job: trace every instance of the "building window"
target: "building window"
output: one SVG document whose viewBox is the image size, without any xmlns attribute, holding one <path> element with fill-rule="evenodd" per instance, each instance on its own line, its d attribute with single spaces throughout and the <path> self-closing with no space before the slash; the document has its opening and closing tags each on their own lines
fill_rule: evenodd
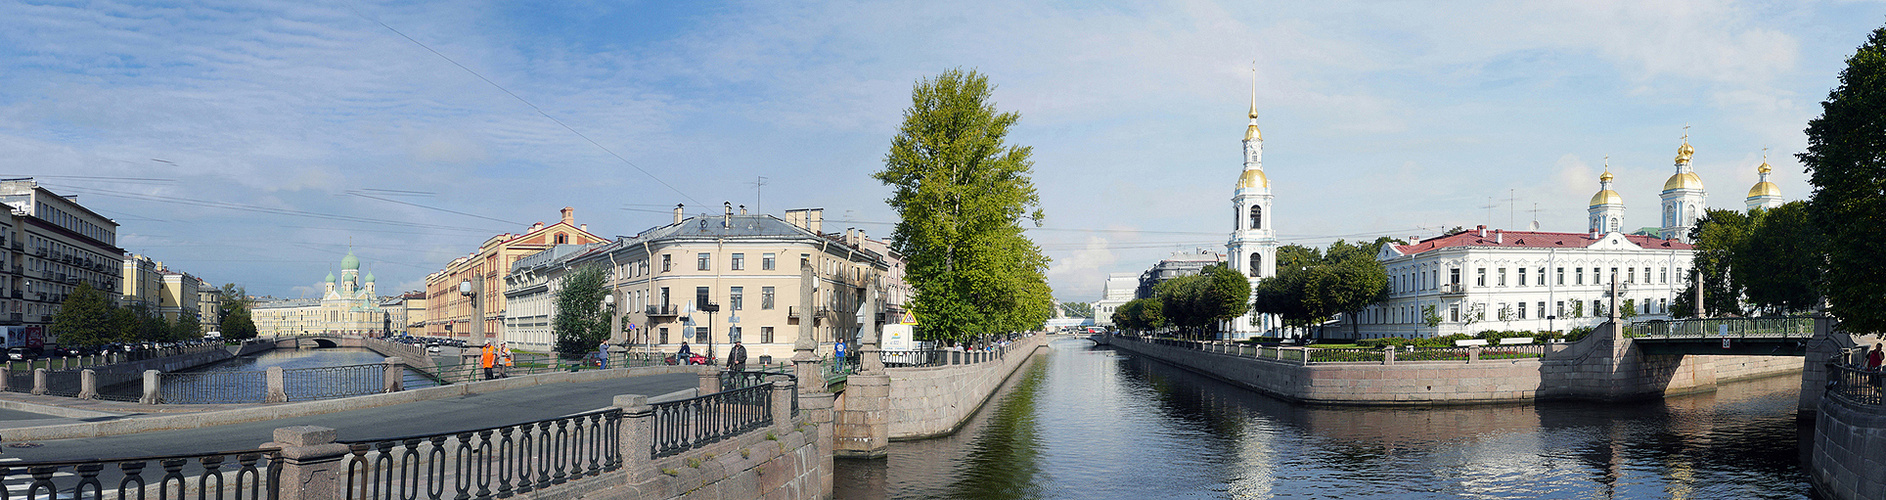
<svg viewBox="0 0 1886 500">
<path fill-rule="evenodd" d="M 696 287 L 696 300 L 695 304 L 697 309 L 709 304 L 710 296 L 710 291 L 709 287 L 701 286 L 703 287 Z"/>
<path fill-rule="evenodd" d="M 1517 285 L 1523 287 L 1527 285 L 1527 269 L 1522 267 L 1523 268 L 1517 268 Z"/>
<path fill-rule="evenodd" d="M 658 331 L 658 338 L 660 344 L 669 344 L 669 327 L 660 327 Z"/>
<path fill-rule="evenodd" d="M 774 309 L 775 293 L 775 287 L 771 286 L 763 286 L 761 292 L 761 310 L 770 310 Z"/>
<path fill-rule="evenodd" d="M 1643 270 L 1643 275 L 1645 280 L 1645 284 L 1651 284 L 1651 268 L 1646 266 Z"/>
<path fill-rule="evenodd" d="M 776 262 L 775 254 L 771 253 L 764 253 L 762 256 L 762 270 L 770 271 L 776 269 Z"/>
<path fill-rule="evenodd" d="M 1477 268 L 1476 279 L 1475 286 L 1482 287 L 1486 286 L 1486 277 L 1487 275 L 1486 268 Z"/>
<path fill-rule="evenodd" d="M 1538 318 L 1542 318 L 1546 317 L 1546 304 L 1544 301 L 1536 302 L 1536 309 L 1537 313 L 1535 317 Z"/>
<path fill-rule="evenodd" d="M 1580 285 L 1584 285 L 1584 268 L 1580 267 L 1579 268 L 1575 268 L 1574 272 L 1575 284 Z"/>
<path fill-rule="evenodd" d="M 1659 284 L 1668 284 L 1668 276 L 1669 272 L 1667 267 L 1660 270 L 1659 275 Z"/>
<path fill-rule="evenodd" d="M 761 332 L 762 334 L 761 343 L 765 343 L 770 344 L 775 342 L 774 331 L 774 327 L 768 326 L 762 328 Z"/>
<path fill-rule="evenodd" d="M 1668 313 L 1667 299 L 1659 299 L 1658 304 L 1658 313 Z"/>
<path fill-rule="evenodd" d="M 1517 303 L 1516 306 L 1517 319 L 1523 320 L 1527 318 L 1527 309 L 1523 303 Z"/>
<path fill-rule="evenodd" d="M 711 254 L 707 253 L 697 253 L 697 270 L 705 271 L 711 269 Z"/>
<path fill-rule="evenodd" d="M 730 310 L 737 311 L 742 309 L 743 303 L 743 287 L 736 286 L 730 288 L 729 301 L 729 306 Z"/>
<path fill-rule="evenodd" d="M 1605 316 L 1602 301 L 1593 299 L 1591 309 L 1594 313 L 1594 316 Z"/>
<path fill-rule="evenodd" d="M 1565 285 L 1565 269 L 1561 267 L 1556 269 L 1556 276 L 1555 280 L 1557 285 Z"/>
<path fill-rule="evenodd" d="M 697 342 L 707 342 L 711 344 L 710 331 L 706 326 L 693 327 L 693 336 Z"/>
<path fill-rule="evenodd" d="M 670 272 L 672 268 L 672 262 L 671 255 L 667 254 L 663 254 L 661 257 L 661 272 Z"/>
<path fill-rule="evenodd" d="M 1261 253 L 1252 253 L 1249 258 L 1249 276 L 1254 277 L 1259 277 L 1262 269 L 1262 257 Z"/>
<path fill-rule="evenodd" d="M 1507 268 L 1499 268 L 1497 278 L 1498 282 L 1498 286 L 1503 287 L 1507 286 Z"/>
<path fill-rule="evenodd" d="M 1458 304 L 1449 304 L 1449 312 L 1450 322 L 1460 322 L 1460 312 Z"/>
<path fill-rule="evenodd" d="M 560 233 L 555 235 L 554 240 L 555 244 L 559 245 L 568 244 L 568 235 L 566 234 Z"/>
<path fill-rule="evenodd" d="M 1610 270 L 1610 277 L 1611 281 L 1616 282 L 1619 276 L 1619 269 L 1613 266 Z"/>
<path fill-rule="evenodd" d="M 1536 271 L 1535 285 L 1541 286 L 1545 286 L 1546 274 L 1546 268 L 1540 266 Z"/>
<path fill-rule="evenodd" d="M 1262 229 L 1262 210 L 1261 206 L 1252 206 L 1249 212 L 1249 228 L 1255 230 Z"/>
<path fill-rule="evenodd" d="M 1556 301 L 1555 304 L 1556 317 L 1565 317 L 1565 301 Z"/>
<path fill-rule="evenodd" d="M 730 270 L 737 271 L 744 270 L 744 253 L 732 253 L 730 260 Z"/>
<path fill-rule="evenodd" d="M 1632 267 L 1626 269 L 1626 278 L 1625 283 L 1635 283 L 1636 268 Z"/>
<path fill-rule="evenodd" d="M 1457 285 L 1461 283 L 1461 269 L 1457 268 L 1450 268 L 1450 283 Z"/>
</svg>

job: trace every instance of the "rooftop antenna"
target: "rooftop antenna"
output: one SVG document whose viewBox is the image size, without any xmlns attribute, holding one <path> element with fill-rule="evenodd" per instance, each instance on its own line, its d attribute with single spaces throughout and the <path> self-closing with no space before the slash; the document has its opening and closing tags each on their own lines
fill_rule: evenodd
<svg viewBox="0 0 1886 500">
<path fill-rule="evenodd" d="M 1515 227 L 1516 215 L 1516 189 L 1509 188 L 1509 198 L 1505 201 L 1509 201 L 1509 223 L 1508 228 Z"/>
<path fill-rule="evenodd" d="M 1491 225 L 1491 210 L 1497 207 L 1497 203 L 1495 203 L 1493 197 L 1489 196 L 1487 199 L 1487 204 L 1480 207 L 1487 210 L 1487 214 L 1485 219 Z"/>
<path fill-rule="evenodd" d="M 1538 231 L 1540 228 L 1538 217 L 1540 210 L 1536 201 L 1530 211 L 1532 220 L 1530 228 L 1534 231 Z"/>
<path fill-rule="evenodd" d="M 756 214 L 760 212 L 761 187 L 765 186 L 768 178 L 763 176 L 757 176 L 755 182 L 747 183 L 754 187 L 756 192 L 756 199 L 753 212 Z"/>
</svg>

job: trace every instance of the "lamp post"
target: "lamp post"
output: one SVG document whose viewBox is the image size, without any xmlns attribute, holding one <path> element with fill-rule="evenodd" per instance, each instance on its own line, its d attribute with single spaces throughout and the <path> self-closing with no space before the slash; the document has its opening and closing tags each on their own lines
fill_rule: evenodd
<svg viewBox="0 0 1886 500">
<path fill-rule="evenodd" d="M 471 301 L 473 310 L 470 322 L 471 329 L 469 335 L 471 341 L 476 342 L 484 335 L 483 322 L 484 316 L 482 303 L 479 297 L 482 291 L 482 280 L 474 274 L 473 279 L 460 281 L 459 290 L 461 295 L 466 297 Z"/>
</svg>

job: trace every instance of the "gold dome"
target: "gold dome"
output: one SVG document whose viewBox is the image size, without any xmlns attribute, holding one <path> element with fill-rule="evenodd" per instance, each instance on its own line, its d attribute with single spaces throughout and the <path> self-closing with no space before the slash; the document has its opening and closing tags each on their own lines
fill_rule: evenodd
<svg viewBox="0 0 1886 500">
<path fill-rule="evenodd" d="M 1758 173 L 1763 174 L 1768 174 L 1772 172 L 1772 167 L 1764 160 L 1758 168 Z"/>
<path fill-rule="evenodd" d="M 1747 197 L 1752 198 L 1767 196 L 1780 197 L 1781 195 L 1780 191 L 1774 183 L 1766 181 L 1762 181 L 1754 185 L 1749 191 Z"/>
<path fill-rule="evenodd" d="M 1245 141 L 1256 140 L 1261 140 L 1261 133 L 1257 124 L 1252 124 L 1247 127 L 1247 132 L 1244 138 Z"/>
<path fill-rule="evenodd" d="M 1603 182 L 1611 182 L 1614 178 L 1612 174 L 1607 170 L 1601 174 L 1600 179 Z"/>
<path fill-rule="evenodd" d="M 1676 189 L 1688 189 L 1703 190 L 1704 188 L 1699 176 L 1692 172 L 1684 172 L 1686 173 L 1675 174 L 1670 177 L 1663 186 L 1663 191 L 1668 191 Z"/>
<path fill-rule="evenodd" d="M 1616 191 L 1607 189 L 1597 193 L 1591 198 L 1589 206 L 1593 207 L 1613 204 L 1622 205 L 1623 201 L 1621 197 Z"/>
<path fill-rule="evenodd" d="M 1237 186 L 1238 189 L 1252 188 L 1269 188 L 1267 176 L 1260 170 L 1254 169 L 1250 169 L 1244 171 L 1239 180 Z"/>
<path fill-rule="evenodd" d="M 1679 148 L 1675 161 L 1677 163 L 1689 163 L 1694 152 L 1693 147 L 1685 140 Z"/>
</svg>

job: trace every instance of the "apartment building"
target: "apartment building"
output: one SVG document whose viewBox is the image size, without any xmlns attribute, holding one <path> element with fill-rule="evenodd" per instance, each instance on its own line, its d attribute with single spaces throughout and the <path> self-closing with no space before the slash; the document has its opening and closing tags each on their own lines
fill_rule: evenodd
<svg viewBox="0 0 1886 500">
<path fill-rule="evenodd" d="M 503 323 L 507 308 L 505 275 L 518 260 L 556 245 L 601 243 L 608 241 L 587 231 L 587 225 L 575 224 L 572 207 L 564 207 L 559 222 L 552 224 L 535 223 L 521 234 L 499 234 L 488 239 L 469 255 L 452 260 L 445 268 L 427 277 L 425 336 L 461 339 L 473 343 L 502 339 Z M 482 317 L 474 319 L 481 310 Z"/>
</svg>

